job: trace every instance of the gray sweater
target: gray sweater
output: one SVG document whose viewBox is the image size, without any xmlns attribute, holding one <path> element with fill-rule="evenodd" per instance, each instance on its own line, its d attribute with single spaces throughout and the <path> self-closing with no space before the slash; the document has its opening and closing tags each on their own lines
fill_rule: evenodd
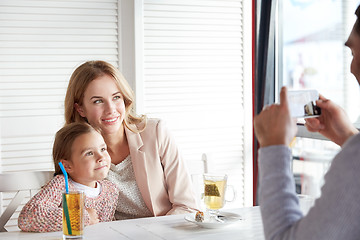
<svg viewBox="0 0 360 240">
<path fill-rule="evenodd" d="M 290 168 L 291 156 L 291 152 L 288 147 L 281 145 L 265 147 L 259 149 L 259 200 L 266 239 L 289 239 L 294 240 L 298 239 L 311 240 L 345 240 L 360 239 L 360 134 L 351 137 L 344 145 L 342 149 L 336 156 L 333 161 L 329 170 L 325 176 L 325 183 L 321 190 L 321 197 L 316 200 L 314 205 L 305 217 L 302 214 L 295 191 L 295 185 L 292 173 Z"/>
</svg>

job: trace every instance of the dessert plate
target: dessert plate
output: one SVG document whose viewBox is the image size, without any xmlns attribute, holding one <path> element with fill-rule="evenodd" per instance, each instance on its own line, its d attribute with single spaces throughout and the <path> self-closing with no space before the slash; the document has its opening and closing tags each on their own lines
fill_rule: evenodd
<svg viewBox="0 0 360 240">
<path fill-rule="evenodd" d="M 184 217 L 186 221 L 196 224 L 201 227 L 206 228 L 212 228 L 210 229 L 217 228 L 222 228 L 228 226 L 241 220 L 243 220 L 241 216 L 237 214 L 228 212 L 220 212 L 218 218 L 221 220 L 217 220 L 213 218 L 205 217 L 205 218 L 203 222 L 197 222 L 195 219 L 195 213 L 188 214 Z"/>
</svg>

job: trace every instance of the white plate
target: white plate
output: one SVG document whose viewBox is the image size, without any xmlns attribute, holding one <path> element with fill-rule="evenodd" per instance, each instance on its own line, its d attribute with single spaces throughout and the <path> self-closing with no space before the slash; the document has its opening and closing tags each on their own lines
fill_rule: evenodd
<svg viewBox="0 0 360 240">
<path fill-rule="evenodd" d="M 228 226 L 234 223 L 238 222 L 243 219 L 242 218 L 240 215 L 234 213 L 226 212 L 220 212 L 220 219 L 224 221 L 222 222 L 221 222 L 214 220 L 208 221 L 210 220 L 205 219 L 205 221 L 201 222 L 197 222 L 195 219 L 195 214 L 197 213 L 192 213 L 185 216 L 184 218 L 188 221 L 204 228 L 220 228 Z"/>
</svg>

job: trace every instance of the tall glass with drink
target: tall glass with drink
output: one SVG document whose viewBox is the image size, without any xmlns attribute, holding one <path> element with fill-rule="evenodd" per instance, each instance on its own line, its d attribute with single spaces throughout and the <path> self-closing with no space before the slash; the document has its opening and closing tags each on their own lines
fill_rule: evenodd
<svg viewBox="0 0 360 240">
<path fill-rule="evenodd" d="M 71 191 L 68 193 L 64 192 L 62 196 L 63 212 L 63 239 L 82 239 L 83 237 L 84 223 L 83 219 L 84 213 L 84 193 L 81 191 Z"/>
</svg>

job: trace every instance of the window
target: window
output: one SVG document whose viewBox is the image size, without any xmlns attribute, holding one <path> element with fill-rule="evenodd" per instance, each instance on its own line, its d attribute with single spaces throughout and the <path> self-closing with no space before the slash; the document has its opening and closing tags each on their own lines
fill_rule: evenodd
<svg viewBox="0 0 360 240">
<path fill-rule="evenodd" d="M 309 1 L 285 0 L 279 2 L 279 65 L 279 87 L 285 85 L 292 89 L 316 89 L 327 98 L 331 99 L 344 108 L 353 122 L 357 122 L 360 111 L 360 94 L 357 82 L 350 72 L 351 52 L 344 44 L 348 37 L 354 22 L 356 18 L 354 13 L 359 1 L 357 0 L 315 0 Z"/>
<path fill-rule="evenodd" d="M 278 1 L 277 16 L 277 55 L 274 55 L 277 59 L 278 93 L 281 86 L 286 85 L 290 89 L 316 89 L 321 94 L 343 107 L 354 124 L 359 125 L 360 102 L 359 85 L 350 72 L 351 52 L 344 45 L 351 30 L 356 17 L 354 13 L 360 1 L 356 0 L 311 0 L 307 1 L 293 0 Z M 325 140 L 317 134 L 308 133 L 302 125 L 305 121 L 299 118 L 299 133 L 293 149 L 294 160 L 293 169 L 299 192 L 317 197 L 321 195 L 320 188 L 323 183 L 323 177 L 331 163 L 331 161 L 340 148 L 333 143 Z"/>
</svg>

